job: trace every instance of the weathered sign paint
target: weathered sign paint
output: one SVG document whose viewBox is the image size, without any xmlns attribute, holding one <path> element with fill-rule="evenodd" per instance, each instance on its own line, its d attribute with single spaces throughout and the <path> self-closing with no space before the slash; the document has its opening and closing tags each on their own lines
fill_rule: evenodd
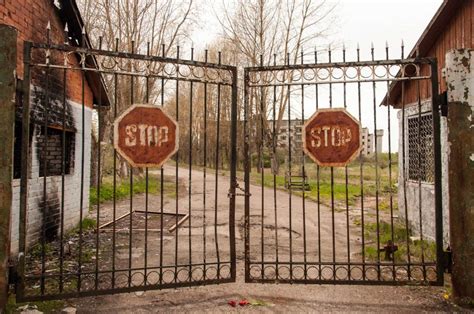
<svg viewBox="0 0 474 314">
<path fill-rule="evenodd" d="M 357 156 L 361 148 L 360 129 L 360 123 L 343 108 L 336 109 L 320 109 L 304 124 L 302 133 L 303 139 L 303 147 L 306 154 L 320 166 L 345 166 Z"/>
<path fill-rule="evenodd" d="M 120 154 L 124 158 L 134 167 L 159 167 L 171 157 L 178 149 L 178 124 L 159 107 L 149 105 L 135 104 L 118 117 L 114 124 L 114 147 Z"/>
</svg>

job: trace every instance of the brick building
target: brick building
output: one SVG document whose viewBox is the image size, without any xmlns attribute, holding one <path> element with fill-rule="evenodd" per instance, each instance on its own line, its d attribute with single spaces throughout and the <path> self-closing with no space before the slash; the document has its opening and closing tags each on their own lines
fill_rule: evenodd
<svg viewBox="0 0 474 314">
<path fill-rule="evenodd" d="M 80 214 L 80 199 L 84 200 L 82 209 L 85 213 L 89 207 L 89 190 L 92 111 L 94 104 L 109 105 L 106 88 L 100 75 L 88 70 L 83 81 L 81 72 L 76 70 L 66 71 L 65 81 L 58 71 L 51 71 L 47 78 L 44 69 L 32 67 L 31 72 L 30 113 L 30 154 L 28 180 L 27 243 L 31 244 L 39 238 L 40 232 L 44 232 L 47 238 L 53 239 L 57 236 L 62 212 L 65 230 L 78 225 Z M 23 59 L 24 41 L 45 43 L 48 24 L 50 28 L 50 40 L 52 44 L 85 45 L 91 47 L 87 34 L 82 34 L 84 25 L 77 6 L 74 0 L 2 0 L 0 4 L 0 23 L 14 27 L 18 33 L 17 50 L 17 77 L 21 85 L 24 73 Z M 14 172 L 11 232 L 11 250 L 14 255 L 18 251 L 19 207 L 20 194 L 22 126 L 22 95 L 18 93 L 15 132 Z M 62 183 L 63 173 L 64 177 L 64 193 L 69 195 L 61 205 Z M 69 60 L 73 67 L 79 65 L 78 56 L 73 55 Z M 62 169 L 63 134 L 65 134 L 64 173 Z M 46 197 L 43 188 L 46 180 Z M 97 64 L 92 58 L 88 63 Z M 33 54 L 32 59 L 42 57 Z M 65 32 L 66 24 L 69 31 Z M 66 119 L 63 123 L 63 113 Z M 81 196 L 81 183 L 83 192 Z"/>
</svg>

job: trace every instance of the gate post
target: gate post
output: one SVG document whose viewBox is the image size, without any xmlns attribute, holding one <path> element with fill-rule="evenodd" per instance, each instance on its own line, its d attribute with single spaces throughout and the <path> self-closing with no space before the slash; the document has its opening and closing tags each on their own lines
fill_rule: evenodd
<svg viewBox="0 0 474 314">
<path fill-rule="evenodd" d="M 8 296 L 8 279 L 10 244 L 10 223 L 12 198 L 13 158 L 14 125 L 16 81 L 15 76 L 16 64 L 17 34 L 16 30 L 10 26 L 0 25 L 0 66 L 0 141 L 1 145 L 0 154 L 0 312 L 3 312 L 7 302 Z"/>
<path fill-rule="evenodd" d="M 448 52 L 446 56 L 446 73 L 448 100 L 448 146 L 450 150 L 449 157 L 449 199 L 450 221 L 450 238 L 453 257 L 452 280 L 454 296 L 459 299 L 468 298 L 474 299 L 474 269 L 473 265 L 474 253 L 474 50 L 461 49 Z"/>
</svg>

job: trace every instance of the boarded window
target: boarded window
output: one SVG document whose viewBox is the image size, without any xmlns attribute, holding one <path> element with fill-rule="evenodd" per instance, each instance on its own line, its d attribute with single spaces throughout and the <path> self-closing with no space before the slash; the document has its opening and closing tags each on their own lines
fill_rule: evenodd
<svg viewBox="0 0 474 314">
<path fill-rule="evenodd" d="M 47 135 L 44 131 L 44 127 L 42 127 L 40 133 L 36 138 L 37 140 L 37 145 L 39 160 L 39 175 L 42 177 L 45 173 L 45 166 L 47 170 L 45 175 L 50 176 L 55 176 L 62 175 L 63 161 L 64 159 L 64 175 L 72 174 L 74 155 L 74 137 L 75 133 L 70 131 L 64 131 L 58 128 L 52 127 L 47 127 Z M 63 144 L 64 146 L 64 153 L 63 150 Z M 44 144 L 46 140 L 46 145 Z"/>
<path fill-rule="evenodd" d="M 433 135 L 433 129 L 432 125 L 433 119 L 431 113 L 425 113 L 420 116 L 416 115 L 408 118 L 408 179 L 413 180 L 431 183 L 434 182 L 434 158 Z"/>
</svg>

